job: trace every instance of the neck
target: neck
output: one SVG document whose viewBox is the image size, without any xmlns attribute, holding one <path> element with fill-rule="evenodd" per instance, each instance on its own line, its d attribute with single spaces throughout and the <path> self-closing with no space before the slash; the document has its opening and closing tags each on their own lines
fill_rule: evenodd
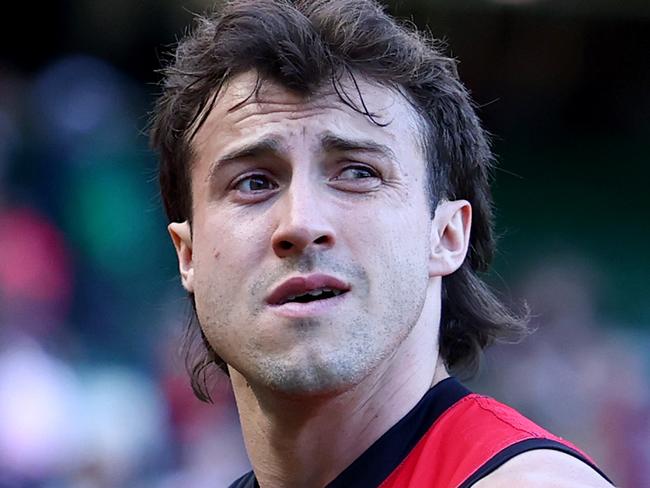
<svg viewBox="0 0 650 488">
<path fill-rule="evenodd" d="M 241 420 L 246 447 L 258 481 L 262 488 L 304 487 L 324 486 L 332 480 L 414 407 L 430 387 L 449 376 L 441 360 L 431 353 L 437 350 L 436 336 L 427 321 L 422 320 L 414 328 L 392 357 L 360 383 L 347 391 L 316 397 L 287 397 L 250 384 L 240 373 L 231 368 L 231 378 Z"/>
</svg>

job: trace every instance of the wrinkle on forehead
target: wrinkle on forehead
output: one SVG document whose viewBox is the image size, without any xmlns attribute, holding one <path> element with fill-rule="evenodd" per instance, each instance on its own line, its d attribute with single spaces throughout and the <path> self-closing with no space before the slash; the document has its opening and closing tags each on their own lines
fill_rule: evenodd
<svg viewBox="0 0 650 488">
<path fill-rule="evenodd" d="M 291 90 L 270 79 L 261 80 L 254 70 L 234 76 L 225 82 L 219 91 L 211 111 L 198 133 L 204 132 L 210 135 L 221 121 L 228 121 L 234 127 L 255 118 L 271 115 L 290 120 L 298 120 L 311 117 L 327 111 L 340 111 L 349 116 L 363 117 L 367 122 L 369 128 L 390 127 L 395 118 L 406 119 L 413 135 L 414 142 L 424 150 L 421 118 L 405 95 L 400 90 L 386 86 L 359 74 L 355 85 L 351 80 L 343 80 L 338 92 L 330 83 L 325 83 L 313 93 L 304 95 Z M 357 110 L 350 107 L 347 102 L 353 103 Z M 366 107 L 371 116 L 362 112 Z M 345 93 L 340 93 L 341 87 Z M 342 96 L 348 101 L 343 101 Z"/>
</svg>

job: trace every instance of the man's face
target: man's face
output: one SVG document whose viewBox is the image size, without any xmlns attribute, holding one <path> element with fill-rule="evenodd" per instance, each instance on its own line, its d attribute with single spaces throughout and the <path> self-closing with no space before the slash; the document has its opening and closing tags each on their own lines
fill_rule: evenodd
<svg viewBox="0 0 650 488">
<path fill-rule="evenodd" d="M 391 90 L 358 80 L 365 104 L 379 122 L 389 124 L 382 128 L 344 104 L 334 92 L 325 91 L 307 100 L 267 81 L 257 96 L 249 97 L 255 86 L 256 74 L 249 73 L 233 78 L 220 93 L 215 106 L 192 144 L 196 155 L 192 171 L 193 217 L 191 238 L 187 238 L 185 286 L 194 295 L 199 322 L 214 351 L 251 383 L 287 393 L 327 393 L 357 384 L 397 350 L 421 317 L 430 282 L 428 269 L 431 223 L 429 201 L 425 189 L 426 171 L 413 110 L 403 98 Z M 431 334 L 437 334 L 437 318 L 429 317 Z"/>
</svg>

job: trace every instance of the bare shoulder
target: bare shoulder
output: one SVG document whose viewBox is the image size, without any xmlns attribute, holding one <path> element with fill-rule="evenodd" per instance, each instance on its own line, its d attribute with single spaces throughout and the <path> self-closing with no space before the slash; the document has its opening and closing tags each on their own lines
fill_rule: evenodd
<svg viewBox="0 0 650 488">
<path fill-rule="evenodd" d="M 588 465 L 573 456 L 559 451 L 548 449 L 537 449 L 520 454 L 505 463 L 493 472 L 475 484 L 473 488 L 497 488 L 507 486 L 514 486 L 526 488 L 609 488 L 613 486 Z"/>
</svg>

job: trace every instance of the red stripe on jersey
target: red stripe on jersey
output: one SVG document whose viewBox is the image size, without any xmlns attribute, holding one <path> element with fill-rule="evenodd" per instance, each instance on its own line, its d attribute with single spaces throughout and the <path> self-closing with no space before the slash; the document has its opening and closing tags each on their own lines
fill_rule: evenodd
<svg viewBox="0 0 650 488">
<path fill-rule="evenodd" d="M 470 394 L 458 401 L 438 418 L 409 454 L 382 484 L 379 488 L 456 488 L 498 453 L 516 443 L 529 439 L 547 439 L 556 441 L 576 451 L 593 463 L 587 455 L 570 442 L 552 434 L 525 417 L 512 408 L 488 397 L 476 394 Z"/>
</svg>

